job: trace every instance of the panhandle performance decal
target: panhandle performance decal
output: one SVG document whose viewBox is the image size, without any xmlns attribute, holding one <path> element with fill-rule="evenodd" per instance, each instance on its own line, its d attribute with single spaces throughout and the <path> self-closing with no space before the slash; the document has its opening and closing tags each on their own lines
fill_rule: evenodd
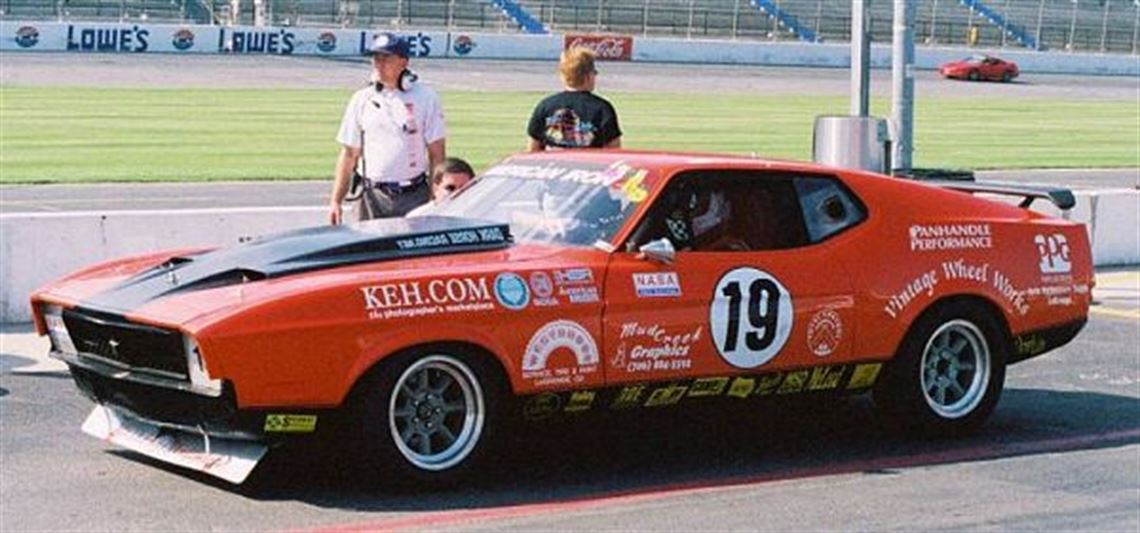
<svg viewBox="0 0 1140 533">
<path fill-rule="evenodd" d="M 938 225 L 913 225 L 909 228 L 910 246 L 911 251 L 927 251 L 973 249 L 989 249 L 993 247 L 991 229 L 990 224 L 940 224 Z"/>
<path fill-rule="evenodd" d="M 573 414 L 591 410 L 595 404 L 613 410 L 666 407 L 711 398 L 747 399 L 809 393 L 836 393 L 864 391 L 874 385 L 882 367 L 881 363 L 854 364 L 826 366 L 747 376 L 730 377 L 726 376 L 708 377 L 649 384 L 636 384 L 607 389 L 558 392 L 547 392 L 529 397 L 523 405 L 523 414 L 526 419 L 534 421 L 549 418 L 557 414 Z"/>
<path fill-rule="evenodd" d="M 419 250 L 462 245 L 507 243 L 507 237 L 498 226 L 464 230 L 444 231 L 395 240 L 398 250 Z"/>
</svg>

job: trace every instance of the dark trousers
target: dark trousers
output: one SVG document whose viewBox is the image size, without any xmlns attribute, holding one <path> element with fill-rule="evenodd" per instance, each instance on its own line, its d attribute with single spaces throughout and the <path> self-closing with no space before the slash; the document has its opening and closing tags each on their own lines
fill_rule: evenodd
<svg viewBox="0 0 1140 533">
<path fill-rule="evenodd" d="M 404 187 L 379 183 L 372 183 L 367 180 L 364 181 L 364 188 L 360 197 L 355 203 L 354 207 L 357 222 L 379 218 L 402 217 L 413 209 L 427 203 L 430 199 L 430 188 L 426 176 L 415 179 L 416 183 Z"/>
</svg>

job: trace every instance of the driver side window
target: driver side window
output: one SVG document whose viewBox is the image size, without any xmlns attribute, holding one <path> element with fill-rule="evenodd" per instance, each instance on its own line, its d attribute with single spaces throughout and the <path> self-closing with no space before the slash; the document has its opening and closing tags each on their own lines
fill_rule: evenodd
<svg viewBox="0 0 1140 533">
<path fill-rule="evenodd" d="M 649 242 L 661 239 L 667 239 L 678 252 L 743 252 L 792 248 L 808 244 L 808 237 L 793 180 L 787 177 L 744 171 L 697 171 L 674 177 L 634 234 L 626 248 L 632 251 Z"/>
</svg>

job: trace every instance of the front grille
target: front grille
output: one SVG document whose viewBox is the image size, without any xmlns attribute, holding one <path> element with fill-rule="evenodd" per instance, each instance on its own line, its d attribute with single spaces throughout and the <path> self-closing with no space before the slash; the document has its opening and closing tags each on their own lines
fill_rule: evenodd
<svg viewBox="0 0 1140 533">
<path fill-rule="evenodd" d="M 93 358 L 104 362 L 131 369 L 179 379 L 188 379 L 187 361 L 181 333 L 131 322 L 120 316 L 77 308 L 63 311 L 62 316 L 73 342 L 81 357 Z"/>
</svg>

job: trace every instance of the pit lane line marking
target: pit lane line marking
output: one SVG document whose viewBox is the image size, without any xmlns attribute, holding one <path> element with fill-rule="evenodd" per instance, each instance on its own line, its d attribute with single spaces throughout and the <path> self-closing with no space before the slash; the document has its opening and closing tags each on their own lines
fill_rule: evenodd
<svg viewBox="0 0 1140 533">
<path fill-rule="evenodd" d="M 725 491 L 779 481 L 861 473 L 883 470 L 934 466 L 969 461 L 990 460 L 1034 454 L 1069 451 L 1093 447 L 1119 446 L 1133 444 L 1140 439 L 1140 427 L 1093 435 L 1081 435 L 1036 441 L 1001 443 L 947 451 L 855 461 L 823 467 L 807 467 L 786 471 L 720 479 L 703 480 L 605 493 L 592 497 L 582 497 L 559 501 L 470 510 L 433 512 L 414 516 L 369 522 L 335 525 L 303 531 L 318 533 L 381 532 L 415 529 L 438 529 L 444 527 L 557 513 L 563 514 L 618 505 L 660 500 L 670 497 Z"/>
</svg>

